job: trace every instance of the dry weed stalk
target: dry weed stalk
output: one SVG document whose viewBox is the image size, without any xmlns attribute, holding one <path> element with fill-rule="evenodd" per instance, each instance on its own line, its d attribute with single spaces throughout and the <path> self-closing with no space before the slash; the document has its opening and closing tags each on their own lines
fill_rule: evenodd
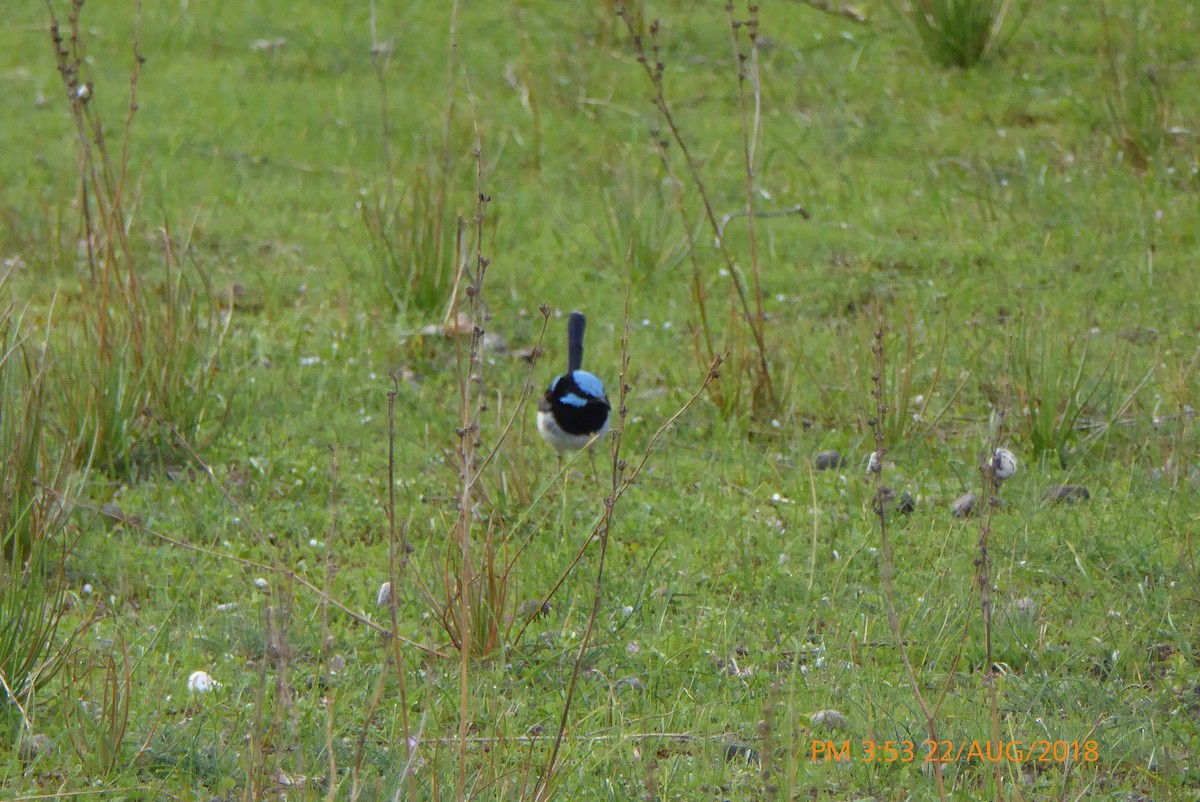
<svg viewBox="0 0 1200 802">
<path fill-rule="evenodd" d="M 71 661 L 62 701 L 63 720 L 72 746 L 88 774 L 95 779 L 105 778 L 124 762 L 125 754 L 125 738 L 128 732 L 132 694 L 132 661 L 125 637 L 118 626 L 111 651 L 107 653 L 92 653 L 81 648 L 76 650 Z"/>
<path fill-rule="evenodd" d="M 661 28 L 659 20 L 654 20 L 648 28 L 649 50 L 646 39 L 623 3 L 616 5 L 616 13 L 625 26 L 636 57 L 653 89 L 652 102 L 669 131 L 670 139 L 680 150 L 692 182 L 700 198 L 705 217 L 714 235 L 716 246 L 725 264 L 741 318 L 751 335 L 756 366 L 752 386 L 752 398 L 767 409 L 773 408 L 779 401 L 769 365 L 761 303 L 756 307 L 751 300 L 751 292 L 727 244 L 707 186 L 666 95 L 664 77 L 666 69 L 658 38 Z M 747 181 L 753 185 L 753 149 L 748 143 L 757 137 L 757 131 L 743 131 L 747 142 L 745 150 L 751 160 L 747 164 Z M 757 81 L 757 73 L 744 75 L 739 70 L 739 103 L 745 105 L 745 80 Z M 706 327 L 707 311 L 699 307 L 710 359 L 717 354 Z M 752 261 L 752 273 L 756 288 L 759 279 L 757 261 Z M 668 139 L 659 139 L 660 154 L 666 150 Z M 703 298 L 702 290 L 694 288 L 694 298 Z M 756 23 L 752 50 L 756 47 L 757 27 Z M 699 281 L 694 260 L 694 283 Z M 757 112 L 752 124 L 757 126 Z M 743 114 L 743 124 L 748 120 Z"/>
<path fill-rule="evenodd" d="M 470 728 L 469 705 L 469 669 L 473 648 L 482 645 L 473 642 L 474 616 L 481 614 L 499 615 L 499 610 L 473 609 L 472 589 L 474 585 L 471 546 L 472 520 L 475 512 L 476 452 L 481 445 L 480 419 L 487 406 L 487 396 L 483 386 L 483 362 L 482 357 L 485 317 L 482 292 L 490 259 L 483 255 L 484 220 L 491 198 L 483 191 L 484 175 L 481 134 L 477 127 L 474 154 L 476 164 L 477 202 L 474 220 L 476 238 L 473 270 L 468 270 L 466 291 L 472 326 L 467 360 L 459 359 L 460 426 L 457 431 L 461 477 L 458 517 L 454 529 L 461 557 L 456 576 L 448 560 L 446 573 L 447 599 L 457 598 L 457 605 L 451 607 L 459 638 L 460 697 L 458 797 L 461 801 L 466 795 L 467 750 L 466 737 Z M 490 564 L 486 554 L 480 570 L 489 570 Z M 451 578 L 457 585 L 457 593 L 451 585 Z M 485 548 L 490 550 L 490 536 Z"/>
<path fill-rule="evenodd" d="M 777 778 L 774 738 L 778 705 L 779 683 L 774 681 L 770 687 L 763 711 L 763 718 L 759 723 L 759 735 L 761 740 L 760 753 L 761 757 L 760 778 L 763 784 L 764 798 L 769 802 L 777 801 L 780 789 Z"/>
<path fill-rule="evenodd" d="M 1002 408 L 999 413 L 995 434 L 988 447 L 988 458 L 981 462 L 980 471 L 982 483 L 981 510 L 979 516 L 978 556 L 974 562 L 979 592 L 985 643 L 985 663 L 982 676 L 984 686 L 987 690 L 990 712 L 992 742 L 1002 744 L 999 714 L 998 695 L 992 645 L 993 631 L 992 566 L 989 548 L 995 502 L 994 497 L 1000 483 L 995 475 L 993 457 L 999 445 L 1005 415 Z M 999 761 L 994 761 L 993 769 L 998 802 L 1002 797 L 1002 768 Z"/>
<path fill-rule="evenodd" d="M 118 477 L 135 473 L 149 445 L 151 454 L 163 445 L 157 440 L 147 444 L 141 413 L 148 408 L 174 420 L 191 437 L 202 424 L 231 315 L 220 313 L 205 274 L 195 266 L 201 285 L 191 285 L 180 265 L 187 246 L 177 248 L 166 221 L 160 228 L 165 279 L 161 296 L 145 275 L 144 255 L 132 245 L 140 203 L 129 169 L 133 122 L 139 108 L 138 91 L 145 59 L 140 52 L 141 2 L 135 2 L 128 103 L 117 146 L 111 146 L 95 96 L 100 90 L 84 77 L 89 64 L 85 44 L 88 34 L 81 22 L 83 0 L 71 0 L 65 24 L 59 20 L 53 0 L 47 0 L 51 45 L 75 132 L 79 194 L 75 211 L 79 228 L 74 237 L 87 268 L 79 326 L 66 329 L 60 357 L 70 363 L 71 380 L 61 390 L 64 420 L 68 429 L 87 432 L 87 442 L 73 454 L 76 464 L 98 467 Z"/>
<path fill-rule="evenodd" d="M 754 317 L 760 324 L 765 319 L 757 239 L 755 226 L 756 208 L 756 154 L 762 128 L 761 109 L 762 105 L 760 77 L 758 61 L 758 7 L 753 1 L 747 4 L 747 20 L 738 20 L 734 14 L 734 3 L 730 0 L 726 5 L 729 27 L 731 47 L 736 65 L 737 99 L 742 145 L 744 184 L 744 213 L 746 222 L 754 302 Z M 740 31 L 747 31 L 748 51 L 743 51 L 740 45 Z M 768 382 L 766 389 L 771 390 Z"/>
<path fill-rule="evenodd" d="M 339 498 L 339 464 L 336 446 L 330 445 L 330 496 L 329 505 L 331 514 L 329 527 L 326 537 L 326 547 L 324 565 L 324 593 L 329 595 L 338 571 L 338 565 L 336 559 L 337 549 Z M 332 684 L 327 693 L 326 714 L 324 729 L 325 745 L 327 756 L 328 802 L 334 802 L 339 784 L 337 760 L 334 750 L 334 735 L 335 711 L 338 698 L 337 687 Z M 329 626 L 329 605 L 323 598 L 319 603 L 321 639 L 319 671 L 330 671 L 333 636 Z M 320 680 L 314 683 L 314 689 L 320 692 Z"/>
<path fill-rule="evenodd" d="M 885 449 L 884 423 L 888 411 L 884 383 L 886 364 L 885 340 L 886 320 L 881 311 L 871 347 L 875 358 L 871 393 L 875 403 L 874 415 L 868 422 L 873 433 L 875 449 L 869 467 L 875 486 L 873 509 L 879 524 L 880 546 L 880 575 L 889 626 L 904 667 L 911 691 L 923 714 L 928 739 L 938 742 L 937 706 L 931 707 L 921 690 L 920 683 L 908 652 L 902 626 L 896 608 L 894 582 L 894 562 L 891 546 L 887 538 L 887 489 L 883 483 L 882 470 Z M 947 796 L 940 763 L 934 760 L 932 764 L 940 800 L 944 801 Z"/>
</svg>

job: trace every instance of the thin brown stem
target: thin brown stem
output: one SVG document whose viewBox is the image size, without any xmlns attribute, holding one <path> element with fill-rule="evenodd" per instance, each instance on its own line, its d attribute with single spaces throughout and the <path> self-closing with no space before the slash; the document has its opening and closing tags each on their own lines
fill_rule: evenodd
<svg viewBox="0 0 1200 802">
<path fill-rule="evenodd" d="M 330 445 L 330 522 L 325 544 L 324 579 L 324 594 L 329 597 L 338 568 L 335 556 L 337 552 L 339 468 L 336 447 Z M 324 730 L 325 744 L 327 754 L 328 802 L 332 802 L 336 799 L 338 768 L 333 742 L 334 717 L 337 699 L 337 689 L 335 685 L 328 692 Z M 321 665 L 324 671 L 330 671 L 330 652 L 333 639 L 329 625 L 328 604 L 323 598 L 319 603 L 321 632 Z"/>
<path fill-rule="evenodd" d="M 881 311 L 872 346 L 875 361 L 871 393 L 875 402 L 874 416 L 869 422 L 874 435 L 875 449 L 869 467 L 875 483 L 873 506 L 879 524 L 880 542 L 880 575 L 889 626 L 903 664 L 910 688 L 924 716 L 928 738 L 937 743 L 938 735 L 936 715 L 925 698 L 907 649 L 895 602 L 893 554 L 887 536 L 887 490 L 883 483 L 882 468 L 885 452 L 884 423 L 888 411 L 884 388 L 886 365 L 885 339 L 886 319 Z M 939 797 L 943 802 L 947 797 L 940 764 L 935 761 L 933 766 Z"/>
<path fill-rule="evenodd" d="M 657 38 L 660 28 L 659 20 L 655 20 L 648 29 L 653 58 L 647 51 L 645 39 L 636 29 L 632 18 L 621 3 L 617 8 L 618 15 L 625 23 L 638 62 L 642 67 L 653 90 L 653 104 L 666 124 L 672 139 L 679 148 L 701 201 L 705 216 L 715 237 L 716 245 L 724 260 L 741 313 L 754 341 L 758 365 L 757 382 L 769 404 L 774 405 L 777 399 L 771 376 L 761 314 L 757 315 L 752 307 L 745 283 L 725 240 L 705 183 L 696 160 L 666 98 L 664 79 L 666 67 L 662 60 Z"/>
<path fill-rule="evenodd" d="M 979 517 L 978 557 L 975 561 L 976 581 L 980 593 L 981 618 L 984 630 L 985 650 L 985 663 L 982 674 L 983 683 L 988 693 L 991 723 L 991 736 L 994 743 L 1001 744 L 1001 736 L 997 685 L 995 678 L 992 640 L 994 603 L 992 596 L 992 568 L 989 545 L 992 528 L 992 518 L 995 505 L 994 498 L 1000 484 L 995 472 L 994 456 L 999 445 L 1005 413 L 1001 409 L 994 437 L 988 448 L 987 457 L 980 465 L 982 485 L 981 511 Z M 998 760 L 993 766 L 997 802 L 1002 799 L 1002 784 L 1003 774 L 1001 765 Z"/>
<path fill-rule="evenodd" d="M 755 230 L 756 208 L 756 151 L 761 128 L 761 91 L 758 68 L 758 7 L 750 0 L 747 20 L 737 20 L 734 15 L 734 3 L 730 0 L 726 6 L 729 21 L 730 39 L 737 72 L 737 93 L 741 135 L 744 177 L 744 201 L 756 318 L 763 321 L 764 313 L 757 240 Z M 749 44 L 748 52 L 742 52 L 738 34 L 743 28 L 747 31 Z"/>
<path fill-rule="evenodd" d="M 396 378 L 392 376 L 393 386 L 388 392 L 388 455 L 387 470 L 388 490 L 387 511 L 389 531 L 388 612 L 393 633 L 399 631 L 398 609 L 399 581 L 407 565 L 407 525 L 398 529 L 396 510 L 395 489 L 395 400 L 397 391 Z M 390 638 L 391 642 L 400 698 L 401 720 L 401 730 L 407 760 L 412 761 L 413 755 L 407 699 L 407 677 L 404 656 L 399 638 Z"/>
</svg>

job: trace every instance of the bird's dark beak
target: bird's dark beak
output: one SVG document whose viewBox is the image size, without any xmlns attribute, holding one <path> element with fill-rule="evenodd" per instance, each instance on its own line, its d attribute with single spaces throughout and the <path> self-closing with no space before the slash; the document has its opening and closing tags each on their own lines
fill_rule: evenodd
<svg viewBox="0 0 1200 802">
<path fill-rule="evenodd" d="M 548 396 L 543 396 L 538 403 L 538 410 L 541 412 L 547 412 L 551 411 L 552 407 L 550 399 Z"/>
</svg>

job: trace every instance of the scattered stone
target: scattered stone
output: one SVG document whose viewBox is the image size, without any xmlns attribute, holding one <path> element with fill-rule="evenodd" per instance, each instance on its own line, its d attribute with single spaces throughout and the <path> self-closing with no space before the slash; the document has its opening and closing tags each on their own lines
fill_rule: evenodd
<svg viewBox="0 0 1200 802">
<path fill-rule="evenodd" d="M 979 502 L 979 498 L 977 494 L 972 491 L 958 498 L 952 506 L 952 513 L 955 518 L 965 518 L 970 516 L 974 511 Z M 993 497 L 991 501 L 993 508 L 998 509 L 1003 508 L 1003 503 L 1001 499 Z"/>
<path fill-rule="evenodd" d="M 1016 473 L 1018 465 L 1015 455 L 1007 449 L 1000 448 L 993 451 L 988 467 L 989 467 L 993 476 L 997 482 L 1002 482 L 1012 477 Z"/>
<path fill-rule="evenodd" d="M 1026 596 L 1012 600 L 1010 607 L 1011 612 L 1016 615 L 1028 618 L 1032 618 L 1036 617 L 1038 607 L 1037 602 L 1030 597 Z"/>
<path fill-rule="evenodd" d="M 256 295 L 249 292 L 244 285 L 235 282 L 217 292 L 217 301 L 219 308 L 254 313 L 262 311 L 265 306 L 264 301 Z"/>
<path fill-rule="evenodd" d="M 189 691 L 200 694 L 209 693 L 221 684 L 217 682 L 206 671 L 194 671 L 189 677 L 187 681 L 187 687 Z"/>
<path fill-rule="evenodd" d="M 628 689 L 638 692 L 643 691 L 645 687 L 640 678 L 634 675 L 630 675 L 619 679 L 614 684 L 615 690 Z"/>
<path fill-rule="evenodd" d="M 339 673 L 345 669 L 346 665 L 346 660 L 342 655 L 338 654 L 332 656 L 330 659 L 329 668 L 332 673 Z"/>
<path fill-rule="evenodd" d="M 839 451 L 835 450 L 826 450 L 818 453 L 815 458 L 815 470 L 822 471 L 835 469 L 841 466 L 842 462 L 842 457 Z"/>
<path fill-rule="evenodd" d="M 1090 492 L 1084 486 L 1066 485 L 1059 485 L 1049 489 L 1045 495 L 1045 500 L 1053 504 L 1059 504 L 1064 503 L 1071 504 L 1089 500 L 1091 496 Z"/>
<path fill-rule="evenodd" d="M 53 748 L 49 737 L 42 733 L 31 734 L 23 733 L 20 739 L 17 752 L 18 760 L 23 763 L 29 763 L 41 755 L 53 753 Z"/>
<path fill-rule="evenodd" d="M 443 323 L 427 325 L 418 330 L 418 334 L 429 337 L 439 337 L 450 339 L 472 337 L 475 333 L 476 329 L 472 319 L 469 314 L 460 311 L 452 317 L 448 317 Z M 499 333 L 484 331 L 482 335 L 482 348 L 488 352 L 503 354 L 508 352 L 508 343 Z"/>
<path fill-rule="evenodd" d="M 290 774 L 278 768 L 271 776 L 271 778 L 277 789 L 281 790 L 302 788 L 309 783 L 309 779 L 306 775 Z"/>
<path fill-rule="evenodd" d="M 547 615 L 551 612 L 552 607 L 548 601 L 544 601 L 538 597 L 524 600 L 518 604 L 517 611 L 518 618 L 525 621 L 532 620 Z"/>
<path fill-rule="evenodd" d="M 507 340 L 497 333 L 489 331 L 484 334 L 482 343 L 484 350 L 494 354 L 506 354 L 509 349 Z"/>
<path fill-rule="evenodd" d="M 273 38 L 266 38 L 253 40 L 249 46 L 252 51 L 262 51 L 277 52 L 286 46 L 288 42 L 287 38 L 283 37 L 275 37 Z"/>
<path fill-rule="evenodd" d="M 955 500 L 952 506 L 952 513 L 954 518 L 964 518 L 969 516 L 973 511 L 978 501 L 978 495 L 972 492 L 964 495 Z"/>
<path fill-rule="evenodd" d="M 831 732 L 840 731 L 848 729 L 848 721 L 844 714 L 839 711 L 832 709 L 824 709 L 812 713 L 809 719 L 810 725 L 813 729 L 822 728 Z"/>
<path fill-rule="evenodd" d="M 306 688 L 310 690 L 315 686 L 322 692 L 327 692 L 331 684 L 331 680 L 329 676 L 324 674 L 320 674 L 315 676 L 310 676 L 306 679 L 305 684 Z"/>
<path fill-rule="evenodd" d="M 381 584 L 377 592 L 376 605 L 380 607 L 386 606 L 390 603 L 392 595 L 392 585 L 390 581 L 388 581 Z"/>
<path fill-rule="evenodd" d="M 1138 327 L 1123 329 L 1118 332 L 1118 337 L 1131 343 L 1139 345 L 1149 344 L 1157 341 L 1159 337 L 1159 333 L 1156 329 L 1138 326 Z"/>
<path fill-rule="evenodd" d="M 733 762 L 737 761 L 748 762 L 757 762 L 759 759 L 759 754 L 757 750 L 750 745 L 742 742 L 731 741 L 724 744 L 724 757 L 727 762 Z"/>
<path fill-rule="evenodd" d="M 902 491 L 898 496 L 892 488 L 885 486 L 881 490 L 883 508 L 884 512 L 896 512 L 903 515 L 911 514 L 915 509 L 916 501 L 912 494 L 907 491 Z M 872 497 L 872 509 L 875 514 L 879 513 L 877 497 Z"/>
</svg>

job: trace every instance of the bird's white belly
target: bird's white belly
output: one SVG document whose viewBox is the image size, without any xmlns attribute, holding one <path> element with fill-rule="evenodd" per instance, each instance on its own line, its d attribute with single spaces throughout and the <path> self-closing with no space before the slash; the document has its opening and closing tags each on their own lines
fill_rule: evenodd
<svg viewBox="0 0 1200 802">
<path fill-rule="evenodd" d="M 578 435 L 568 433 L 561 429 L 551 413 L 539 411 L 537 417 L 537 424 L 539 433 L 545 441 L 560 452 L 579 450 L 588 445 L 594 437 L 598 440 L 604 437 L 608 430 L 609 424 L 607 420 L 595 435 Z"/>
</svg>

